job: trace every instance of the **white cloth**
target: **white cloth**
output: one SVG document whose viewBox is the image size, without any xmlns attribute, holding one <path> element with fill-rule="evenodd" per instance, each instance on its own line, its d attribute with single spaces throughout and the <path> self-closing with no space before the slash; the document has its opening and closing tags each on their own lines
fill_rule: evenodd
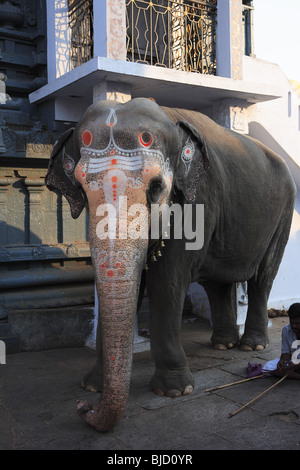
<svg viewBox="0 0 300 470">
<path fill-rule="evenodd" d="M 281 335 L 281 354 L 292 354 L 296 349 L 293 345 L 293 344 L 297 338 L 296 335 L 291 328 L 290 324 L 288 324 L 283 327 Z M 278 364 L 279 360 L 278 358 L 271 360 L 266 363 L 263 368 L 263 372 L 269 375 L 268 372 L 276 369 Z"/>
</svg>

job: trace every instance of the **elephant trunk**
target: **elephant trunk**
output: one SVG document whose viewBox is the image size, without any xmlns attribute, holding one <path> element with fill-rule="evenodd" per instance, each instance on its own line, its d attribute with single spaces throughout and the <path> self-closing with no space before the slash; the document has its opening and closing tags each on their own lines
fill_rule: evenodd
<svg viewBox="0 0 300 470">
<path fill-rule="evenodd" d="M 103 389 L 99 405 L 92 409 L 90 404 L 87 409 L 78 410 L 81 417 L 99 431 L 106 432 L 112 429 L 120 420 L 126 408 L 129 392 L 132 363 L 134 332 L 137 304 L 141 274 L 146 257 L 148 244 L 147 240 L 122 241 L 108 241 L 107 250 L 103 249 L 103 242 L 99 251 L 94 245 L 91 250 L 96 277 L 96 282 L 99 299 L 103 352 Z"/>
</svg>

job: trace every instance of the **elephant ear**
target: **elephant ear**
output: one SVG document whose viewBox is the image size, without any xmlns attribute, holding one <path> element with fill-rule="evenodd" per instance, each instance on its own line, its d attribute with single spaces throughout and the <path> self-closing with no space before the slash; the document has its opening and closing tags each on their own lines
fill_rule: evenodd
<svg viewBox="0 0 300 470">
<path fill-rule="evenodd" d="M 84 195 L 81 187 L 75 179 L 75 168 L 80 158 L 79 152 L 74 148 L 73 139 L 74 128 L 71 128 L 62 135 L 54 145 L 50 158 L 47 174 L 45 178 L 45 183 L 49 190 L 53 191 L 57 190 L 60 191 L 70 204 L 71 214 L 74 219 L 78 218 L 86 204 Z"/>
<path fill-rule="evenodd" d="M 181 141 L 181 151 L 179 157 L 179 163 L 176 172 L 175 184 L 183 193 L 189 203 L 196 204 L 197 189 L 201 175 L 209 168 L 209 160 L 207 147 L 205 141 L 197 129 L 187 122 L 185 121 L 178 121 L 176 124 L 178 128 Z"/>
</svg>

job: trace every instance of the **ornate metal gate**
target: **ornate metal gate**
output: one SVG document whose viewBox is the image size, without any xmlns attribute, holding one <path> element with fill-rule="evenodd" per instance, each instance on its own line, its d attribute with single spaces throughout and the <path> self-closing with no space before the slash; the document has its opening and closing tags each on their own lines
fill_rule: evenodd
<svg viewBox="0 0 300 470">
<path fill-rule="evenodd" d="M 215 51 L 216 35 L 216 20 L 217 0 L 204 1 L 194 0 L 126 0 L 127 46 L 127 60 L 147 64 L 188 71 L 210 74 L 215 74 L 216 68 L 216 55 Z"/>
</svg>

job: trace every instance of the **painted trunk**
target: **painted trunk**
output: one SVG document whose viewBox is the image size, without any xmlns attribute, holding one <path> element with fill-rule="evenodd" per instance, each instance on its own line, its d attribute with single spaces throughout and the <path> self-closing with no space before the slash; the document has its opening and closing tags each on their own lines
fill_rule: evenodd
<svg viewBox="0 0 300 470">
<path fill-rule="evenodd" d="M 107 179 L 108 183 L 104 190 L 92 191 L 89 186 L 83 186 L 88 198 L 90 226 L 89 231 L 89 238 L 99 300 L 103 353 L 103 390 L 100 403 L 95 409 L 87 411 L 83 417 L 86 421 L 100 431 L 105 432 L 113 428 L 121 418 L 126 407 L 129 391 L 132 362 L 134 328 L 141 273 L 146 261 L 148 244 L 148 231 L 143 232 L 143 227 L 148 227 L 149 214 L 147 209 L 145 192 L 137 189 L 127 194 L 121 188 L 122 192 L 113 197 L 114 191 L 113 184 L 117 187 L 121 175 L 114 170 L 108 173 Z M 76 170 L 77 174 L 84 171 L 80 162 Z"/>
<path fill-rule="evenodd" d="M 101 328 L 103 345 L 103 362 L 104 370 L 103 391 L 100 403 L 94 413 L 90 412 L 91 424 L 100 431 L 107 431 L 114 427 L 121 418 L 126 407 L 129 391 L 132 363 L 134 328 L 140 277 L 144 262 L 144 253 L 146 254 L 147 244 L 143 243 L 144 247 L 132 246 L 116 241 L 108 244 L 113 246 L 105 247 L 106 243 L 101 243 L 101 251 L 93 245 L 92 250 L 92 256 L 96 277 L 97 290 L 99 295 Z M 102 252 L 106 250 L 107 256 L 103 256 Z"/>
</svg>

